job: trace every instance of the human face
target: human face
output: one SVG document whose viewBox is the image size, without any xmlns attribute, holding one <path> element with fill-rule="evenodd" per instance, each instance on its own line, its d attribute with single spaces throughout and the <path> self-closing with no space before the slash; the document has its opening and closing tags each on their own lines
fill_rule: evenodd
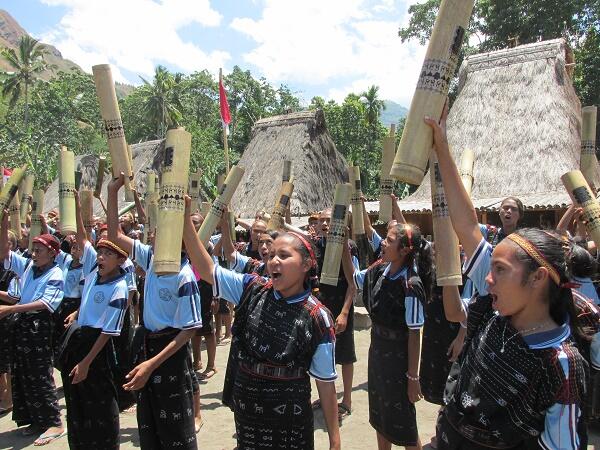
<svg viewBox="0 0 600 450">
<path fill-rule="evenodd" d="M 402 260 L 410 250 L 405 248 L 400 248 L 399 241 L 400 237 L 398 231 L 396 227 L 392 227 L 388 229 L 386 238 L 382 241 L 381 248 L 381 257 L 385 263 L 398 263 L 402 261 Z"/>
<path fill-rule="evenodd" d="M 119 266 L 124 262 L 124 258 L 113 251 L 109 249 L 104 247 L 97 248 L 97 262 L 98 272 L 101 278 L 105 278 L 110 277 L 117 274 L 119 270 Z"/>
<path fill-rule="evenodd" d="M 499 213 L 500 219 L 502 223 L 502 228 L 510 230 L 515 229 L 520 218 L 519 211 L 517 204 L 513 199 L 507 199 L 501 204 Z"/>
<path fill-rule="evenodd" d="M 317 225 L 317 231 L 320 237 L 325 237 L 329 230 L 331 219 L 331 210 L 325 210 L 320 213 Z"/>
<path fill-rule="evenodd" d="M 503 240 L 494 250 L 492 256 L 490 271 L 487 276 L 486 280 L 489 286 L 488 291 L 492 298 L 492 306 L 496 310 L 503 316 L 514 316 L 523 311 L 532 304 L 533 293 L 530 284 L 530 279 L 523 285 L 523 279 L 525 271 L 524 264 L 517 259 L 517 245 L 507 240 Z M 530 278 L 534 274 L 530 274 Z"/>
<path fill-rule="evenodd" d="M 256 245 L 258 245 L 258 243 L 260 236 L 264 233 L 265 233 L 267 227 L 265 223 L 262 221 L 255 221 L 252 226 L 251 229 L 251 242 Z"/>
<path fill-rule="evenodd" d="M 79 260 L 82 258 L 83 254 L 83 249 L 79 246 L 77 242 L 76 241 L 72 243 L 71 250 L 71 254 L 73 258 L 74 259 Z"/>
<path fill-rule="evenodd" d="M 297 243 L 295 239 L 291 236 L 280 236 L 273 243 L 270 250 L 267 263 L 267 270 L 271 277 L 274 289 L 278 291 L 285 297 L 289 297 L 301 293 L 304 288 L 303 286 L 306 274 L 310 268 L 308 263 L 304 262 L 302 256 L 296 247 Z"/>
<path fill-rule="evenodd" d="M 19 241 L 19 247 L 23 249 L 24 249 L 28 248 L 29 240 L 29 232 L 25 230 L 22 230 L 22 236 L 20 240 Z"/>
<path fill-rule="evenodd" d="M 192 218 L 192 222 L 196 231 L 197 232 L 200 228 L 203 222 L 203 220 L 200 215 L 196 214 L 194 214 L 190 217 Z"/>
<path fill-rule="evenodd" d="M 258 250 L 264 263 L 268 262 L 269 253 L 271 248 L 274 241 L 272 237 L 268 233 L 264 233 L 259 236 L 258 242 Z"/>
<path fill-rule="evenodd" d="M 56 254 L 54 251 L 48 248 L 40 243 L 37 242 L 32 245 L 32 258 L 33 264 L 37 267 L 44 267 L 53 262 Z"/>
<path fill-rule="evenodd" d="M 100 232 L 98 236 L 98 240 L 102 239 L 106 239 L 108 236 L 108 231 L 105 229 Z"/>
</svg>

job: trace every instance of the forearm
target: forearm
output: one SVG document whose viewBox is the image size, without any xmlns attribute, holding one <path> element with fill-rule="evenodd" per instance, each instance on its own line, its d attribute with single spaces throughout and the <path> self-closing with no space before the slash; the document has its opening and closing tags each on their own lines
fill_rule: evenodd
<svg viewBox="0 0 600 450">
<path fill-rule="evenodd" d="M 146 213 L 144 208 L 140 200 L 139 195 L 134 189 L 134 200 L 138 216 L 138 223 L 145 224 L 147 223 Z"/>
<path fill-rule="evenodd" d="M 8 236 L 8 225 L 7 221 L 3 219 L 2 224 L 0 224 L 0 263 L 4 265 L 4 260 L 8 258 L 10 253 L 9 243 Z"/>
<path fill-rule="evenodd" d="M 342 314 L 348 315 L 353 304 L 354 300 L 357 290 L 355 285 L 352 279 L 348 282 L 348 286 L 346 291 L 344 303 L 342 308 L 341 313 Z"/>
<path fill-rule="evenodd" d="M 284 223 L 284 228 L 286 231 L 290 231 L 301 235 L 302 236 L 309 238 L 310 236 L 310 234 L 299 228 L 287 223 Z"/>
<path fill-rule="evenodd" d="M 453 322 L 463 322 L 466 318 L 466 313 L 463 307 L 462 300 L 461 301 L 459 290 L 457 286 L 443 286 L 443 304 L 445 316 L 448 321 Z"/>
<path fill-rule="evenodd" d="M 348 286 L 354 286 L 354 267 L 352 263 L 352 258 L 347 240 L 344 244 L 342 255 L 342 267 Z"/>
<path fill-rule="evenodd" d="M 396 198 L 395 197 L 392 201 L 392 218 L 401 224 L 407 224 L 407 222 L 403 214 Z"/>
<path fill-rule="evenodd" d="M 572 204 L 566 211 L 561 218 L 557 226 L 557 231 L 562 234 L 566 234 L 569 227 L 572 222 L 576 207 Z"/>
<path fill-rule="evenodd" d="M 78 195 L 75 202 L 76 222 L 77 228 L 76 239 L 78 246 L 82 249 L 84 248 L 87 237 L 87 233 L 85 229 L 83 220 L 81 212 L 81 205 Z"/>
<path fill-rule="evenodd" d="M 17 304 L 11 307 L 11 313 L 20 313 L 36 311 L 41 310 L 48 309 L 45 303 L 39 300 L 33 302 L 25 304 Z"/>
<path fill-rule="evenodd" d="M 162 351 L 147 361 L 149 362 L 153 370 L 155 370 L 162 365 L 162 363 L 170 357 L 180 349 L 184 345 L 189 341 L 196 330 L 192 329 L 193 330 L 182 330 L 176 335 L 174 339 L 165 346 Z"/>
<path fill-rule="evenodd" d="M 365 206 L 365 203 L 364 198 L 361 199 L 363 207 L 362 210 L 363 219 L 363 223 L 366 235 L 369 240 L 372 240 L 372 237 L 375 230 L 372 226 L 370 218 Z"/>
<path fill-rule="evenodd" d="M 251 221 L 239 218 L 237 219 L 236 220 L 236 224 L 241 226 L 242 227 L 247 230 L 250 230 L 252 226 L 252 222 Z"/>
<path fill-rule="evenodd" d="M 184 225 L 183 236 L 188 256 L 196 270 L 198 271 L 201 279 L 211 284 L 213 279 L 214 262 L 202 243 L 201 243 L 190 216 L 186 215 L 184 218 Z"/>
<path fill-rule="evenodd" d="M 19 300 L 19 298 L 10 296 L 7 291 L 0 291 L 0 300 L 1 300 L 6 303 L 12 304 L 12 305 L 16 304 Z"/>
<path fill-rule="evenodd" d="M 107 207 L 107 224 L 108 230 L 107 236 L 110 241 L 118 245 L 122 248 L 126 250 L 129 254 L 133 253 L 133 240 L 120 232 L 120 228 L 118 214 L 118 191 L 114 191 L 110 189 L 108 190 Z"/>
<path fill-rule="evenodd" d="M 421 330 L 420 329 L 416 330 L 409 330 L 408 345 L 408 373 L 413 377 L 418 377 L 419 371 L 419 367 L 421 348 Z"/>
<path fill-rule="evenodd" d="M 316 384 L 329 436 L 330 448 L 340 448 L 340 438 L 338 416 L 338 407 L 335 387 L 335 383 L 316 380 Z"/>
<path fill-rule="evenodd" d="M 99 353 L 104 347 L 111 337 L 110 335 L 105 334 L 101 333 L 96 340 L 93 346 L 89 352 L 82 361 L 84 364 L 90 365 Z"/>
</svg>

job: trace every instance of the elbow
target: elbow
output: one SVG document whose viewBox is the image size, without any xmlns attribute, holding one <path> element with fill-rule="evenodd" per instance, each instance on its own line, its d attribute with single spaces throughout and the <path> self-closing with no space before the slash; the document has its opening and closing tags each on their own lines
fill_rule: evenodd
<svg viewBox="0 0 600 450">
<path fill-rule="evenodd" d="M 445 311 L 445 317 L 448 322 L 459 323 L 459 322 L 463 322 L 466 318 L 466 316 L 462 310 L 460 311 L 456 311 L 452 310 L 454 311 Z"/>
</svg>

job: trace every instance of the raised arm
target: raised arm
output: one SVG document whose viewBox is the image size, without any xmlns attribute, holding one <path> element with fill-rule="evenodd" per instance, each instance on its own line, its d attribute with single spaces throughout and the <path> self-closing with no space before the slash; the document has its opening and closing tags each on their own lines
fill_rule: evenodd
<svg viewBox="0 0 600 450">
<path fill-rule="evenodd" d="M 201 279 L 212 285 L 213 281 L 214 261 L 202 244 L 197 234 L 190 215 L 191 205 L 191 197 L 185 195 L 185 201 L 184 226 L 183 235 L 184 241 L 188 255 L 192 264 L 199 274 Z"/>
<path fill-rule="evenodd" d="M 76 236 L 76 241 L 80 249 L 85 249 L 85 244 L 88 240 L 87 233 L 85 229 L 83 220 L 81 212 L 81 206 L 80 199 L 78 191 L 75 191 L 74 195 L 75 195 L 76 218 L 77 230 Z"/>
<path fill-rule="evenodd" d="M 236 224 L 241 226 L 242 227 L 247 230 L 251 230 L 252 225 L 253 221 L 237 218 L 236 220 Z"/>
<path fill-rule="evenodd" d="M 466 314 L 460 295 L 459 290 L 457 286 L 443 286 L 443 306 L 446 319 L 451 322 L 462 322 L 466 320 Z"/>
<path fill-rule="evenodd" d="M 434 149 L 437 155 L 440 172 L 445 190 L 449 213 L 454 228 L 468 258 L 472 257 L 482 237 L 475 209 L 471 200 L 463 185 L 456 165 L 450 153 L 445 127 L 448 111 L 446 103 L 440 122 L 427 117 L 424 121 L 433 129 Z"/>
<path fill-rule="evenodd" d="M 107 212 L 108 239 L 131 254 L 133 253 L 134 240 L 120 232 L 120 228 L 118 214 L 118 195 L 119 189 L 124 185 L 124 176 L 122 172 L 119 177 L 114 179 L 109 182 L 108 187 Z"/>
<path fill-rule="evenodd" d="M 372 226 L 371 221 L 365 206 L 365 202 L 366 200 L 364 196 L 361 196 L 361 200 L 363 208 L 362 207 L 363 221 L 364 227 L 366 235 L 368 240 L 372 240 L 373 234 L 375 231 L 373 227 Z"/>
<path fill-rule="evenodd" d="M 138 216 L 138 223 L 142 224 L 146 224 L 146 213 L 141 201 L 140 200 L 137 190 L 133 190 L 135 204 Z"/>
<path fill-rule="evenodd" d="M 4 260 L 8 258 L 10 251 L 8 236 L 9 220 L 9 214 L 7 210 L 4 210 L 2 220 L 0 226 L 0 262 L 2 265 Z"/>
<path fill-rule="evenodd" d="M 407 224 L 407 222 L 405 218 L 399 205 L 397 197 L 393 194 L 391 194 L 392 202 L 392 218 L 401 224 Z"/>
<path fill-rule="evenodd" d="M 220 224 L 221 231 L 220 248 L 219 250 L 224 257 L 231 263 L 235 262 L 235 257 L 236 251 L 232 240 L 231 235 L 229 220 L 229 214 L 227 208 L 226 208 L 223 214 Z"/>
</svg>

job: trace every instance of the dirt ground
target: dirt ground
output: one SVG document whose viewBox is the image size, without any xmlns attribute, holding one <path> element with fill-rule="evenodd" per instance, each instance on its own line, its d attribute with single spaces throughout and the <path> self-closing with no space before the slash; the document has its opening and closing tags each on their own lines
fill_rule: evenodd
<svg viewBox="0 0 600 450">
<path fill-rule="evenodd" d="M 233 414 L 220 401 L 225 367 L 229 346 L 218 346 L 217 351 L 217 363 L 220 370 L 214 377 L 201 385 L 203 418 L 205 423 L 198 435 L 198 449 L 211 450 L 231 449 L 235 446 Z M 355 332 L 356 349 L 358 362 L 355 366 L 353 401 L 353 414 L 344 420 L 341 430 L 342 445 L 343 449 L 376 449 L 375 433 L 368 422 L 367 371 L 367 356 L 369 344 L 369 330 Z M 35 437 L 27 438 L 20 437 L 14 430 L 14 424 L 9 415 L 0 418 L 0 449 L 10 449 L 14 450 L 39 448 L 32 445 Z M 418 421 L 420 434 L 423 445 L 428 444 L 434 432 L 438 406 L 422 401 L 417 404 Z M 124 413 L 120 415 L 121 425 L 121 449 L 139 448 L 135 413 Z M 315 448 L 319 450 L 328 448 L 328 440 L 321 412 L 315 414 Z M 64 437 L 46 446 L 47 449 L 68 449 L 67 439 Z M 600 448 L 600 438 L 597 434 L 592 436 L 590 448 L 595 448 L 594 443 Z M 336 384 L 337 390 L 341 391 L 341 378 Z M 61 393 L 61 406 L 65 414 L 64 400 Z M 313 387 L 313 398 L 317 396 L 315 387 Z"/>
</svg>

